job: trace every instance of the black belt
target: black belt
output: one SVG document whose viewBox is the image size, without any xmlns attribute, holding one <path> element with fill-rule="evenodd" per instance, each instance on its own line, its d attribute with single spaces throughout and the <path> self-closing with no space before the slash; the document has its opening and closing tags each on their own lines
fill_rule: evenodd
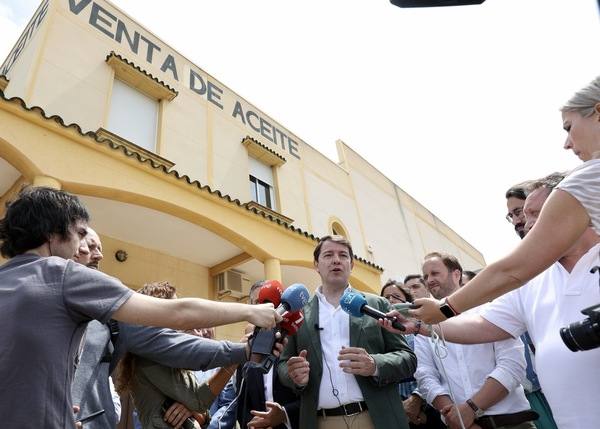
<svg viewBox="0 0 600 429">
<path fill-rule="evenodd" d="M 476 423 L 483 429 L 494 429 L 506 426 L 511 426 L 520 424 L 529 421 L 537 420 L 539 416 L 537 412 L 529 410 L 510 414 L 505 414 L 484 416 L 475 420 Z"/>
<path fill-rule="evenodd" d="M 362 401 L 361 402 L 349 403 L 336 408 L 326 409 L 321 409 L 317 410 L 317 415 L 322 417 L 333 416 L 341 416 L 343 415 L 348 416 L 352 416 L 357 415 L 364 411 L 368 409 L 366 402 Z"/>
</svg>

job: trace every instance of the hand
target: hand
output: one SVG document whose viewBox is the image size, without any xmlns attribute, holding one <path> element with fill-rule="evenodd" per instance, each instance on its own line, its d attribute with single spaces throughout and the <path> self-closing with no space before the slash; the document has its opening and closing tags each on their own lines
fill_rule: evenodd
<svg viewBox="0 0 600 429">
<path fill-rule="evenodd" d="M 251 345 L 249 341 L 249 340 L 253 333 L 254 325 L 248 324 L 245 330 L 245 332 L 244 336 L 240 339 L 240 343 L 244 343 L 245 344 L 246 354 L 246 359 L 250 359 L 251 351 Z M 253 328 L 249 330 L 251 331 L 248 331 L 248 327 L 252 327 Z"/>
<path fill-rule="evenodd" d="M 416 300 L 415 300 L 414 304 L 420 306 L 419 308 L 415 309 L 409 310 L 409 314 L 427 324 L 436 324 L 441 322 L 447 319 L 440 310 L 441 301 L 431 298 L 421 298 Z"/>
<path fill-rule="evenodd" d="M 252 410 L 249 412 L 254 416 L 248 424 L 248 428 L 270 428 L 278 426 L 286 421 L 286 414 L 282 406 L 275 402 L 266 401 L 265 405 L 268 410 L 264 412 Z"/>
<path fill-rule="evenodd" d="M 73 412 L 75 415 L 79 413 L 80 409 L 80 407 L 76 405 L 74 405 L 73 408 Z M 75 424 L 75 428 L 77 429 L 81 429 L 83 428 L 83 424 L 80 422 L 76 422 Z"/>
<path fill-rule="evenodd" d="M 193 418 L 198 422 L 201 427 L 209 420 L 209 412 L 207 411 L 203 412 L 205 413 L 193 412 L 192 414 Z"/>
<path fill-rule="evenodd" d="M 193 413 L 189 410 L 183 405 L 179 403 L 175 402 L 165 413 L 163 419 L 170 425 L 175 429 L 179 429 L 185 421 L 188 418 L 193 416 Z"/>
<path fill-rule="evenodd" d="M 283 319 L 275 310 L 272 303 L 263 303 L 265 304 L 248 305 L 248 309 L 249 313 L 248 316 L 247 321 L 257 326 L 270 329 L 274 327 L 278 323 Z"/>
<path fill-rule="evenodd" d="M 309 363 L 306 358 L 307 354 L 307 350 L 302 350 L 299 355 L 295 357 L 291 357 L 287 362 L 288 375 L 295 385 L 300 386 L 307 386 L 309 379 Z"/>
<path fill-rule="evenodd" d="M 419 421 L 419 414 L 421 413 L 421 409 L 423 401 L 419 396 L 413 394 L 404 401 L 403 400 L 403 405 L 405 412 L 411 423 L 416 424 L 423 423 Z"/>
<path fill-rule="evenodd" d="M 281 341 L 278 337 L 276 342 L 275 340 L 273 351 L 272 349 L 272 354 L 277 357 L 281 357 L 280 356 L 288 342 L 288 338 L 287 337 L 282 340 Z"/>
<path fill-rule="evenodd" d="M 390 332 L 397 334 L 416 334 L 420 332 L 424 332 L 421 322 L 420 324 L 417 319 L 409 318 L 405 316 L 400 312 L 396 310 L 392 310 L 385 315 L 391 318 L 394 318 L 405 327 L 405 331 L 401 331 L 396 329 L 392 327 L 392 320 L 388 319 L 379 319 L 378 324 Z"/>
<path fill-rule="evenodd" d="M 467 403 L 461 403 L 463 404 L 458 404 L 455 408 L 454 404 L 445 406 L 441 411 L 441 413 L 444 417 L 449 428 L 452 429 L 461 429 L 461 425 L 460 420 L 458 416 L 457 409 L 461 416 L 465 427 L 467 428 L 471 428 L 474 422 L 475 418 L 474 412 Z"/>
<path fill-rule="evenodd" d="M 367 353 L 365 349 L 356 347 L 343 347 L 338 356 L 338 360 L 342 361 L 340 365 L 344 372 L 357 375 L 368 376 L 372 376 L 376 370 L 376 365 L 373 357 Z"/>
</svg>

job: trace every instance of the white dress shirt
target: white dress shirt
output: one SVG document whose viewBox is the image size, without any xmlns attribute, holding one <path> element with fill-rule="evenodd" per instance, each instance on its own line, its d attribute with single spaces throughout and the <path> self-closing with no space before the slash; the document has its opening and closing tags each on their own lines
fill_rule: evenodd
<svg viewBox="0 0 600 429">
<path fill-rule="evenodd" d="M 539 381 L 551 408 L 557 425 L 562 429 L 578 429 L 598 427 L 600 420 L 600 408 L 597 403 L 600 396 L 600 348 L 585 351 L 573 352 L 566 347 L 560 336 L 560 328 L 585 318 L 579 311 L 600 302 L 600 294 L 598 273 L 590 273 L 591 268 L 600 264 L 599 254 L 600 244 L 593 247 L 581 257 L 570 273 L 558 262 L 522 287 L 500 297 L 487 306 L 481 314 L 485 319 L 518 338 L 524 331 L 528 330 L 536 350 L 534 357 Z"/>
<path fill-rule="evenodd" d="M 275 365 L 270 368 L 269 372 L 263 375 L 265 401 L 274 402 L 273 389 L 273 372 L 277 365 Z M 282 406 L 285 417 L 284 423 L 287 428 L 291 429 L 291 423 L 288 416 L 287 411 L 283 405 Z"/>
<path fill-rule="evenodd" d="M 521 384 L 526 375 L 526 366 L 523 343 L 517 338 L 485 344 L 467 345 L 457 344 L 446 342 L 447 355 L 441 359 L 437 356 L 432 339 L 424 336 L 417 335 L 415 339 L 415 352 L 417 356 L 417 370 L 415 374 L 418 384 L 419 391 L 430 405 L 436 397 L 442 395 L 450 395 L 449 384 L 458 404 L 463 403 L 477 393 L 484 384 L 487 378 L 491 377 L 503 385 L 509 392 L 507 397 L 485 410 L 485 415 L 509 414 L 531 409 Z M 478 307 L 464 313 L 478 313 L 482 307 Z M 445 375 L 441 366 L 445 368 Z"/>
<path fill-rule="evenodd" d="M 327 409 L 336 408 L 341 405 L 365 400 L 354 375 L 345 373 L 340 366 L 341 361 L 337 360 L 339 353 L 343 347 L 349 347 L 350 337 L 350 316 L 344 312 L 339 304 L 335 307 L 330 304 L 322 293 L 322 286 L 317 289 L 315 293 L 319 301 L 319 330 L 323 361 L 323 369 L 319 392 L 318 409 Z M 334 390 L 337 394 L 337 399 L 334 394 Z"/>
</svg>

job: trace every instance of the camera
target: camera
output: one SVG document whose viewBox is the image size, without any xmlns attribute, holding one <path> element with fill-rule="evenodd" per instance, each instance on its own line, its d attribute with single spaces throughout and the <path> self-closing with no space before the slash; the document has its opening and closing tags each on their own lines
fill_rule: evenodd
<svg viewBox="0 0 600 429">
<path fill-rule="evenodd" d="M 589 350 L 600 346 L 600 304 L 595 305 L 584 309 L 580 312 L 588 317 L 582 320 L 572 323 L 567 326 L 560 329 L 560 334 L 563 341 L 568 348 L 573 352 L 580 351 Z"/>
</svg>

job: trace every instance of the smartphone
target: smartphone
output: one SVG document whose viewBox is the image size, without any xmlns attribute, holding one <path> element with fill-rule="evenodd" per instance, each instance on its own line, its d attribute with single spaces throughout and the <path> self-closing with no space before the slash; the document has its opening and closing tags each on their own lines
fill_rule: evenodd
<svg viewBox="0 0 600 429">
<path fill-rule="evenodd" d="M 95 418 L 96 417 L 105 413 L 105 411 L 106 410 L 102 409 L 98 411 L 97 411 L 86 416 L 76 421 L 76 423 L 85 423 Z"/>
</svg>

